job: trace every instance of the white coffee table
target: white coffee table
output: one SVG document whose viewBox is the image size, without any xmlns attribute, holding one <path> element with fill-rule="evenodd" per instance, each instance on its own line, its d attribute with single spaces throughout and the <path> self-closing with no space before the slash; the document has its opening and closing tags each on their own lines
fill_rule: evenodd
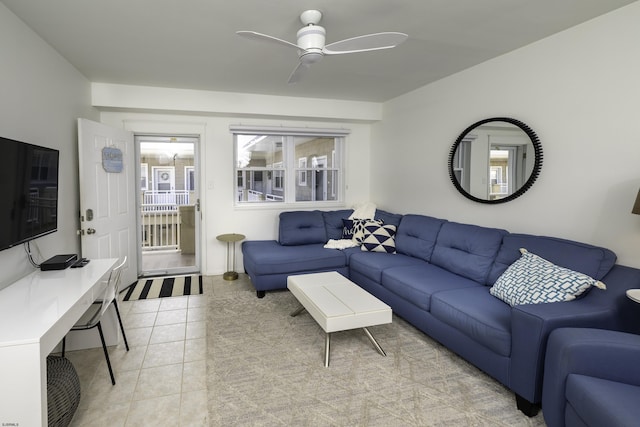
<svg viewBox="0 0 640 427">
<path fill-rule="evenodd" d="M 325 272 L 290 276 L 287 280 L 287 287 L 303 306 L 291 313 L 294 317 L 306 309 L 325 332 L 325 367 L 329 367 L 330 341 L 331 333 L 339 331 L 362 328 L 370 341 L 381 355 L 387 356 L 367 328 L 371 326 L 392 323 L 392 311 L 390 307 L 337 272 Z"/>
</svg>

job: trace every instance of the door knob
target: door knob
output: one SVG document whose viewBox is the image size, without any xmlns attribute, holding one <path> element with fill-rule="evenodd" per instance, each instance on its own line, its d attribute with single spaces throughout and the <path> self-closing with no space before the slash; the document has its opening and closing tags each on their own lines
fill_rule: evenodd
<svg viewBox="0 0 640 427">
<path fill-rule="evenodd" d="M 88 228 L 86 232 L 86 233 L 90 235 L 95 233 L 96 231 L 96 230 L 92 228 Z"/>
</svg>

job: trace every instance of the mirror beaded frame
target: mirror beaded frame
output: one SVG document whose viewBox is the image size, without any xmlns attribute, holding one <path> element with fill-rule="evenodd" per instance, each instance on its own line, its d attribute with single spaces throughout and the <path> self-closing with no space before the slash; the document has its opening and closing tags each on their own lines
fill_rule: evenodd
<svg viewBox="0 0 640 427">
<path fill-rule="evenodd" d="M 471 125 L 464 130 L 455 141 L 450 151 L 448 162 L 450 179 L 457 190 L 465 197 L 476 202 L 487 204 L 498 204 L 507 202 L 515 199 L 523 195 L 533 184 L 536 180 L 541 170 L 543 159 L 542 147 L 538 137 L 534 131 L 524 123 L 518 120 L 507 117 L 493 117 L 481 120 Z M 474 129 L 487 123 L 497 121 L 506 122 L 516 126 L 522 130 L 530 139 L 533 145 L 535 158 L 533 168 L 531 174 L 523 185 L 517 190 L 506 197 L 492 200 L 479 198 L 466 191 L 458 181 L 454 172 L 454 158 L 457 150 L 464 138 Z"/>
</svg>

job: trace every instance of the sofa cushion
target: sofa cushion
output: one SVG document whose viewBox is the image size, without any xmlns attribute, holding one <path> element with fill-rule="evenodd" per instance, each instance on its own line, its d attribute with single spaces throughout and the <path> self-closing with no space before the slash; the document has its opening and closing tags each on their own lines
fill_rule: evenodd
<svg viewBox="0 0 640 427">
<path fill-rule="evenodd" d="M 608 249 L 568 240 L 550 237 L 524 234 L 510 234 L 505 236 L 488 279 L 489 284 L 493 284 L 507 268 L 521 256 L 519 249 L 524 248 L 555 264 L 587 275 L 600 280 L 610 271 L 616 261 L 616 255 Z"/>
<path fill-rule="evenodd" d="M 391 213 L 383 210 L 377 209 L 375 215 L 375 219 L 382 220 L 384 224 L 389 224 L 394 225 L 397 227 L 400 223 L 403 215 Z"/>
<path fill-rule="evenodd" d="M 385 269 L 382 273 L 382 286 L 397 295 L 423 309 L 429 311 L 431 307 L 431 298 L 434 293 L 444 290 L 449 290 L 459 288 L 477 287 L 481 285 L 471 280 L 452 273 L 437 266 L 424 262 L 418 265 L 395 267 Z"/>
<path fill-rule="evenodd" d="M 253 274 L 262 275 L 288 273 L 293 273 L 342 267 L 346 266 L 346 257 L 340 250 L 325 249 L 322 244 L 283 246 L 275 241 L 245 241 L 242 245 L 243 261 L 245 269 Z"/>
<path fill-rule="evenodd" d="M 389 225 L 379 224 L 373 221 L 369 221 L 365 225 L 364 237 L 363 237 L 361 249 L 364 251 L 377 252 L 384 252 L 392 254 L 396 252 L 395 242 L 396 226 L 394 225 Z"/>
<path fill-rule="evenodd" d="M 428 262 L 430 261 L 438 234 L 445 220 L 435 218 L 421 215 L 407 214 L 402 218 L 396 234 L 396 251 L 400 253 L 418 258 Z"/>
<path fill-rule="evenodd" d="M 318 243 L 324 243 L 328 242 L 324 219 L 321 211 L 293 211 L 280 213 L 279 218 L 279 243 L 284 246 L 297 245 L 302 245 Z"/>
<path fill-rule="evenodd" d="M 510 357 L 511 349 L 511 307 L 490 295 L 488 286 L 478 286 L 470 288 L 450 290 L 436 293 L 432 296 L 430 313 L 439 320 L 451 326 L 480 344 L 503 356 Z"/>
<path fill-rule="evenodd" d="M 503 236 L 507 234 L 505 230 L 451 222 L 444 222 L 438 234 L 435 247 L 430 262 L 441 267 L 482 284 L 486 284 L 490 271 L 502 242 Z"/>
<path fill-rule="evenodd" d="M 507 268 L 490 289 L 491 294 L 511 305 L 532 304 L 568 301 L 574 300 L 592 286 L 606 289 L 605 285 L 586 275 L 554 264 L 522 248 L 521 258 Z"/>
<path fill-rule="evenodd" d="M 565 395 L 567 400 L 567 405 L 580 419 L 584 425 L 599 426 L 626 426 L 637 425 L 640 418 L 640 387 L 608 380 L 576 374 L 570 374 L 567 378 Z"/>
<path fill-rule="evenodd" d="M 342 239 L 343 227 L 343 219 L 347 218 L 353 213 L 353 209 L 345 209 L 343 210 L 327 211 L 323 211 L 322 214 L 324 221 L 326 230 L 327 240 L 332 239 L 338 240 Z"/>
<path fill-rule="evenodd" d="M 381 283 L 382 277 L 382 273 L 385 269 L 393 267 L 424 264 L 424 261 L 404 255 L 398 254 L 392 254 L 376 252 L 364 252 L 360 250 L 349 254 L 349 270 L 357 272 L 377 283 Z"/>
</svg>

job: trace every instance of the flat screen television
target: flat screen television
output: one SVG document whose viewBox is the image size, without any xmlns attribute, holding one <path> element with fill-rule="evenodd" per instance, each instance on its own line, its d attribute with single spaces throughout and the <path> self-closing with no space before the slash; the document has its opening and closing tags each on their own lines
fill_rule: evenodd
<svg viewBox="0 0 640 427">
<path fill-rule="evenodd" d="M 43 147 L 6 138 L 0 137 L 0 251 L 56 231 L 57 227 L 58 203 L 58 184 L 59 150 Z"/>
</svg>

